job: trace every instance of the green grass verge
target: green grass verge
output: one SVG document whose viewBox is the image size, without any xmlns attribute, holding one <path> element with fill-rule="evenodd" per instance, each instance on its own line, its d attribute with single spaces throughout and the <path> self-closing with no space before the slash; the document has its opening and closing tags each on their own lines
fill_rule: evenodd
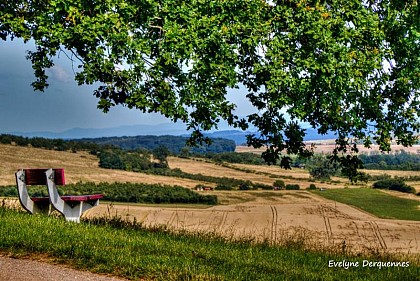
<svg viewBox="0 0 420 281">
<path fill-rule="evenodd" d="M 218 237 L 187 234 L 174 234 L 159 229 L 145 230 L 138 227 L 116 227 L 86 223 L 76 224 L 52 217 L 34 216 L 0 207 L 0 251 L 18 256 L 41 254 L 77 268 L 99 273 L 107 273 L 131 279 L 160 280 L 416 280 L 420 274 L 420 267 L 413 262 L 406 267 L 395 267 L 363 266 L 363 257 L 358 257 L 307 251 L 297 248 L 283 248 L 266 245 L 254 245 L 248 242 L 228 242 Z M 330 267 L 331 260 L 337 261 L 359 262 L 359 267 Z M 389 256 L 364 258 L 371 262 L 396 260 Z"/>
<path fill-rule="evenodd" d="M 357 207 L 378 217 L 384 218 L 420 221 L 420 210 L 419 208 L 420 202 L 413 200 L 401 198 L 387 194 L 379 190 L 367 188 L 347 188 L 343 189 L 329 189 L 325 191 L 311 191 L 326 198 Z"/>
</svg>

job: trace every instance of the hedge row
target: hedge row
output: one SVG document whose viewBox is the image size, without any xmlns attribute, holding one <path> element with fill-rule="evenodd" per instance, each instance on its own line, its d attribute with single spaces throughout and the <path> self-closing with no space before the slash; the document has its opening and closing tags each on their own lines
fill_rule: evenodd
<svg viewBox="0 0 420 281">
<path fill-rule="evenodd" d="M 386 189 L 398 191 L 406 193 L 415 193 L 416 191 L 414 188 L 408 185 L 403 181 L 402 180 L 397 178 L 392 178 L 394 179 L 386 179 L 380 180 L 376 182 L 373 184 L 373 188 L 380 189 Z"/>
<path fill-rule="evenodd" d="M 58 187 L 61 195 L 76 195 L 100 193 L 104 194 L 104 200 L 120 202 L 147 203 L 186 203 L 207 204 L 212 205 L 217 204 L 217 197 L 214 195 L 203 195 L 179 186 L 172 186 L 156 184 L 124 183 L 101 183 L 97 184 L 89 182 L 87 183 L 82 183 L 70 184 Z M 16 187 L 12 186 L 5 187 L 0 187 L 0 196 L 9 197 L 17 197 L 17 192 Z M 31 196 L 47 196 L 47 191 L 45 187 L 35 186 L 28 189 Z"/>
</svg>

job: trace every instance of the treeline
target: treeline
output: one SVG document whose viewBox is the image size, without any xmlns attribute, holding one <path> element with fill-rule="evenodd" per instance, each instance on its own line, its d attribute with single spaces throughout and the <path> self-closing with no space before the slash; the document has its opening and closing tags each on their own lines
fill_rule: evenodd
<svg viewBox="0 0 420 281">
<path fill-rule="evenodd" d="M 192 147 L 186 146 L 187 137 L 167 135 L 163 136 L 150 136 L 109 137 L 97 138 L 89 138 L 74 140 L 82 142 L 93 143 L 101 145 L 109 145 L 118 147 L 127 150 L 136 150 L 140 148 L 143 149 L 152 150 L 158 147 L 165 146 L 172 154 L 185 156 L 194 155 L 203 155 L 211 153 L 233 152 L 235 150 L 236 146 L 235 142 L 231 140 L 220 138 L 216 138 L 212 139 L 212 143 L 209 145 L 204 145 L 196 147 Z"/>
<path fill-rule="evenodd" d="M 178 186 L 173 186 L 154 184 L 128 183 L 101 183 L 97 184 L 89 182 L 87 183 L 80 183 L 70 184 L 63 186 L 58 186 L 59 193 L 62 195 L 73 195 L 94 194 L 99 193 L 104 194 L 104 200 L 119 202 L 146 203 L 183 203 L 204 204 L 215 205 L 218 201 L 216 195 L 203 195 L 188 189 Z M 0 197 L 18 197 L 16 186 L 8 186 L 6 187 L 0 187 Z M 42 186 L 33 186 L 28 189 L 30 196 L 48 196 L 46 188 Z"/>
<path fill-rule="evenodd" d="M 97 151 L 103 148 L 108 148 L 94 143 L 90 142 L 82 142 L 71 140 L 55 139 L 51 139 L 39 137 L 33 137 L 31 138 L 6 134 L 0 134 L 0 144 L 13 144 L 19 146 L 29 146 L 37 148 L 41 148 L 45 149 L 63 151 L 72 151 L 74 152 L 82 150 L 93 151 Z M 107 147 L 110 148 L 112 147 L 110 146 Z"/>
<path fill-rule="evenodd" d="M 403 150 L 399 150 L 392 154 L 386 154 L 378 152 L 374 152 L 370 154 L 362 154 L 358 156 L 364 164 L 364 169 L 393 170 L 397 170 L 420 171 L 420 155 L 409 153 Z M 206 157 L 216 162 L 221 162 L 258 165 L 265 164 L 260 155 L 249 153 L 225 152 L 226 153 L 208 154 Z M 311 159 L 304 159 L 293 157 L 293 167 L 305 167 L 312 171 L 314 166 L 323 166 L 322 170 L 329 169 L 331 175 L 335 174 L 338 170 L 338 165 L 330 162 L 324 154 L 315 154 Z"/>
<path fill-rule="evenodd" d="M 244 164 L 261 165 L 266 164 L 261 156 L 257 154 L 253 153 L 245 152 L 241 153 L 235 152 L 222 152 L 224 153 L 211 154 L 207 154 L 206 157 L 207 158 L 219 163 L 223 162 L 240 164 Z"/>
<path fill-rule="evenodd" d="M 39 137 L 33 137 L 31 138 L 6 134 L 0 134 L 0 144 L 14 144 L 20 146 L 29 146 L 53 150 L 64 151 L 71 151 L 76 152 L 81 150 L 94 151 L 92 152 L 113 148 L 120 148 L 124 150 L 147 150 L 151 151 L 159 147 L 165 147 L 169 150 L 171 154 L 184 156 L 201 155 L 213 154 L 227 152 L 233 152 L 236 147 L 234 141 L 226 139 L 218 138 L 212 139 L 211 145 L 195 147 L 190 147 L 186 145 L 188 138 L 179 136 L 150 136 L 118 137 L 90 138 L 69 140 L 57 139 L 51 139 Z"/>
<path fill-rule="evenodd" d="M 360 157 L 364 164 L 365 169 L 391 170 L 399 170 L 420 171 L 420 154 L 410 154 L 403 150 L 400 150 L 393 154 L 385 154 L 377 152 L 372 153 L 368 155 L 366 154 L 361 154 Z"/>
<path fill-rule="evenodd" d="M 151 160 L 151 153 L 146 150 L 126 151 L 118 148 L 112 149 L 103 149 L 96 153 L 99 159 L 99 167 L 103 168 L 112 169 L 116 169 L 129 171 L 133 171 L 137 172 L 151 169 L 153 168 L 153 164 Z"/>
</svg>

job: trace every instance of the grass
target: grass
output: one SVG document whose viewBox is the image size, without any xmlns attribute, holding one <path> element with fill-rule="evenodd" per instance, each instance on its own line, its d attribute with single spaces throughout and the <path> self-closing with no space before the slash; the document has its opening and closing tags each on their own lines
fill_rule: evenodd
<svg viewBox="0 0 420 281">
<path fill-rule="evenodd" d="M 375 189 L 365 188 L 354 188 L 350 189 L 346 188 L 347 189 L 331 189 L 324 191 L 312 191 L 312 192 L 328 199 L 354 206 L 381 218 L 408 220 L 420 221 L 420 216 L 419 201 L 396 197 Z"/>
<path fill-rule="evenodd" d="M 131 279 L 160 280 L 416 280 L 420 273 L 417 261 L 413 262 L 407 267 L 362 267 L 363 260 L 374 261 L 397 261 L 396 257 L 384 256 L 370 256 L 358 257 L 335 253 L 309 251 L 301 248 L 298 243 L 292 243 L 290 247 L 274 247 L 265 243 L 255 244 L 248 241 L 228 241 L 213 235 L 186 234 L 184 233 L 176 234 L 157 228 L 148 230 L 134 224 L 127 225 L 121 224 L 112 225 L 108 223 L 96 224 L 89 222 L 78 224 L 70 223 L 52 217 L 34 216 L 0 207 L 0 251 L 15 256 L 23 256 L 40 255 L 77 268 L 99 273 L 106 273 Z M 359 267 L 329 267 L 330 260 L 359 262 Z"/>
</svg>

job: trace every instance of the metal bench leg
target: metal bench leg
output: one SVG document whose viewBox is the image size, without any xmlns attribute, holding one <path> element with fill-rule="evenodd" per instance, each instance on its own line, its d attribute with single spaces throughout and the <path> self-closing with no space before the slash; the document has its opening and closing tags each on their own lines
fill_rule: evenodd
<svg viewBox="0 0 420 281">
<path fill-rule="evenodd" d="M 23 208 L 28 212 L 32 214 L 42 213 L 47 214 L 49 214 L 50 210 L 50 205 L 48 202 L 47 204 L 43 203 L 36 203 L 30 198 L 25 181 L 25 175 L 24 170 L 20 170 L 15 173 L 18 192 L 18 194 L 19 200 Z"/>
<path fill-rule="evenodd" d="M 54 172 L 51 168 L 46 171 L 47 185 L 51 203 L 54 208 L 64 216 L 66 220 L 79 223 L 81 215 L 87 210 L 93 207 L 98 205 L 99 199 L 92 202 L 76 201 L 70 201 L 69 203 L 63 200 L 60 196 L 54 182 Z"/>
<path fill-rule="evenodd" d="M 73 202 L 67 203 L 69 202 L 64 201 L 64 206 L 63 211 L 58 210 L 63 214 L 64 218 L 65 217 L 66 221 L 70 221 L 78 223 L 80 222 L 80 218 L 83 213 L 94 206 L 98 205 L 98 203 L 92 205 L 87 202 L 83 201 L 77 202 Z M 99 199 L 95 201 L 99 202 Z"/>
</svg>

